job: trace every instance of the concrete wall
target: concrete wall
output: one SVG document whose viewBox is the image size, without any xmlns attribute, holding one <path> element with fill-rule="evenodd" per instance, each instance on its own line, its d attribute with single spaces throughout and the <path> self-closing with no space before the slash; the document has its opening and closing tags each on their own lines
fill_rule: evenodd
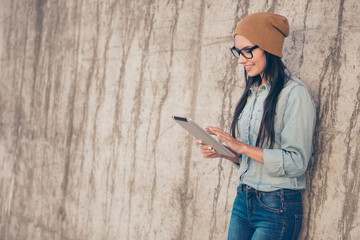
<svg viewBox="0 0 360 240">
<path fill-rule="evenodd" d="M 0 4 L 0 74 L 0 239 L 192 239 L 225 239 L 236 188 L 236 169 L 228 161 L 220 159 L 203 159 L 190 136 L 172 121 L 171 116 L 176 114 L 190 117 L 203 126 L 214 124 L 229 130 L 232 113 L 244 82 L 242 71 L 228 50 L 233 44 L 231 34 L 239 20 L 248 14 L 260 11 L 275 12 L 287 16 L 291 26 L 291 35 L 285 42 L 284 61 L 294 75 L 301 78 L 309 87 L 317 106 L 318 121 L 315 138 L 315 152 L 308 170 L 308 189 L 303 196 L 305 207 L 301 239 L 358 239 L 360 232 L 359 197 L 360 113 L 360 15 L 359 0 L 320 1 L 274 0 L 235 1 L 187 0 L 180 1 L 154 0 L 133 1 L 127 0 L 75 0 L 71 1 L 51 0 L 2 0 Z"/>
</svg>

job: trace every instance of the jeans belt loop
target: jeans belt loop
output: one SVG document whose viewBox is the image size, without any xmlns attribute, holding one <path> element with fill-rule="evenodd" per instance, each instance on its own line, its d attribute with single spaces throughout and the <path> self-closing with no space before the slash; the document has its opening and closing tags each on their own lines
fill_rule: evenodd
<svg viewBox="0 0 360 240">
<path fill-rule="evenodd" d="M 283 203 L 284 199 L 284 189 L 282 189 L 284 188 L 280 189 L 281 196 L 281 200 Z"/>
</svg>

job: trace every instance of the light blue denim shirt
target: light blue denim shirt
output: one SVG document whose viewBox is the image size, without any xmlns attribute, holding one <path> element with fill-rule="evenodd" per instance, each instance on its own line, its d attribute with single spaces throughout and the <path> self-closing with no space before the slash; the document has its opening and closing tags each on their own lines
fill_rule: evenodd
<svg viewBox="0 0 360 240">
<path fill-rule="evenodd" d="M 244 155 L 239 155 L 240 161 L 238 175 L 240 183 L 248 185 L 260 191 L 274 191 L 282 188 L 291 189 L 304 189 L 306 185 L 306 179 L 305 172 L 312 154 L 312 146 L 316 117 L 315 107 L 310 95 L 305 85 L 299 80 L 292 77 L 291 76 L 279 96 L 276 111 L 274 130 L 275 130 L 275 141 L 273 149 L 263 148 L 264 165 Z M 264 102 L 272 85 L 268 83 L 258 88 L 257 84 L 252 86 L 245 106 L 239 117 L 238 124 L 239 141 L 255 146 L 258 133 L 263 113 L 263 108 Z"/>
</svg>

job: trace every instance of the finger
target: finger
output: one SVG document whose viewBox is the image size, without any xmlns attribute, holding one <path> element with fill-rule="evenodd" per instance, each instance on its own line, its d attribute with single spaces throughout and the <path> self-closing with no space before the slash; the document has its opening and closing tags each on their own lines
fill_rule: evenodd
<svg viewBox="0 0 360 240">
<path fill-rule="evenodd" d="M 212 130 L 206 130 L 208 134 L 212 135 L 216 135 L 216 133 L 211 131 Z"/>
<path fill-rule="evenodd" d="M 209 145 L 202 145 L 199 147 L 203 150 L 212 150 L 213 148 Z"/>
<path fill-rule="evenodd" d="M 213 129 L 213 133 L 214 131 L 218 137 L 222 140 L 230 140 L 234 138 L 229 134 L 220 129 Z"/>
<path fill-rule="evenodd" d="M 215 154 L 213 153 L 211 154 L 203 154 L 203 157 L 206 158 L 212 158 L 216 156 L 216 152 Z"/>
<path fill-rule="evenodd" d="M 221 140 L 225 142 L 228 142 L 233 140 L 233 137 L 229 134 L 221 129 L 222 128 L 216 127 L 209 126 L 209 127 L 205 128 L 207 129 L 213 133 Z"/>
<path fill-rule="evenodd" d="M 196 142 L 196 144 L 200 145 L 204 142 L 201 140 L 197 139 Z"/>
<path fill-rule="evenodd" d="M 229 134 L 225 132 L 225 131 L 218 127 L 209 127 L 209 130 L 217 134 L 226 134 L 224 135 Z"/>
<path fill-rule="evenodd" d="M 209 128 L 211 127 L 206 127 L 205 129 L 207 132 L 208 133 L 211 135 L 215 135 L 215 133 Z"/>
<path fill-rule="evenodd" d="M 217 137 L 217 135 L 225 133 L 224 131 L 216 127 L 210 127 L 207 129 L 209 130 L 207 131 L 212 133 L 212 135 L 216 135 Z"/>
<path fill-rule="evenodd" d="M 225 141 L 225 142 L 230 140 L 233 138 L 229 136 L 226 134 L 220 133 L 216 135 L 218 136 L 217 137 L 223 141 Z"/>
<path fill-rule="evenodd" d="M 209 146 L 205 148 L 204 146 L 201 146 L 201 151 L 203 154 L 206 153 L 212 153 L 216 152 L 216 150 Z"/>
<path fill-rule="evenodd" d="M 215 153 L 216 153 L 216 151 L 212 149 L 212 150 L 205 149 L 207 150 L 201 150 L 201 153 L 204 155 L 209 155 Z"/>
<path fill-rule="evenodd" d="M 206 158 L 213 158 L 221 156 L 217 153 L 210 153 L 208 154 L 203 154 L 203 157 Z"/>
<path fill-rule="evenodd" d="M 221 128 L 215 126 L 208 126 L 207 128 L 212 131 L 218 131 L 216 132 L 223 131 Z"/>
</svg>

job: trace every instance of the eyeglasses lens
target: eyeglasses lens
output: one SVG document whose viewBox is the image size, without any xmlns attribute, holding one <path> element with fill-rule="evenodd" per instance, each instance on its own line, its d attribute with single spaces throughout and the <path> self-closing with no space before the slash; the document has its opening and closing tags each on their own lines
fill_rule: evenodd
<svg viewBox="0 0 360 240">
<path fill-rule="evenodd" d="M 231 49 L 233 55 L 237 58 L 241 57 L 240 56 L 241 53 L 243 56 L 244 57 L 248 59 L 249 59 L 253 57 L 251 51 L 246 49 L 240 50 L 238 50 L 234 48 Z"/>
<path fill-rule="evenodd" d="M 248 59 L 252 58 L 252 54 L 250 50 L 243 50 L 241 51 L 244 57 Z"/>
</svg>

